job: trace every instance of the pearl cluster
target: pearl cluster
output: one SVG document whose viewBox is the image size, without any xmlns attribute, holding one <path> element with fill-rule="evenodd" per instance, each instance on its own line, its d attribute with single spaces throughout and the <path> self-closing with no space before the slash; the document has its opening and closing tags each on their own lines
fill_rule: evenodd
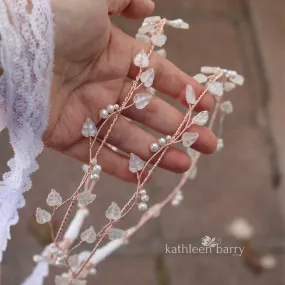
<svg viewBox="0 0 285 285">
<path fill-rule="evenodd" d="M 99 111 L 99 115 L 101 119 L 105 119 L 110 115 L 108 114 L 112 114 L 115 111 L 119 110 L 119 108 L 120 108 L 118 104 L 113 105 L 109 104 L 111 105 L 108 105 L 106 109 L 102 109 Z"/>
<path fill-rule="evenodd" d="M 172 138 L 169 134 L 168 136 L 160 138 L 159 138 L 157 143 L 152 143 L 150 146 L 151 153 L 152 152 L 157 152 L 160 148 L 164 146 L 171 141 Z"/>
<path fill-rule="evenodd" d="M 145 189 L 141 189 L 139 193 L 140 199 L 141 202 L 138 205 L 138 207 L 139 211 L 143 212 L 147 210 L 148 208 L 147 204 L 145 203 L 149 201 L 149 195 L 148 197 L 147 193 Z"/>
<path fill-rule="evenodd" d="M 100 177 L 100 173 L 102 169 L 102 168 L 99 164 L 98 165 L 96 160 L 92 160 L 91 162 L 93 165 L 93 166 L 91 174 L 91 179 L 95 181 L 98 181 Z"/>
</svg>

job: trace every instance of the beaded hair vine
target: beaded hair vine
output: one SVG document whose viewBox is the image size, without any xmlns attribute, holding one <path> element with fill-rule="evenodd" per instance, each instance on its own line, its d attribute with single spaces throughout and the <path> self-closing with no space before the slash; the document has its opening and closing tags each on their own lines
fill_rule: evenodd
<svg viewBox="0 0 285 285">
<path fill-rule="evenodd" d="M 36 213 L 37 222 L 41 224 L 49 223 L 53 242 L 45 248 L 41 254 L 33 257 L 38 264 L 52 265 L 61 267 L 66 271 L 60 276 L 55 276 L 55 285 L 82 285 L 87 284 L 86 277 L 96 273 L 96 266 L 104 259 L 121 246 L 125 244 L 147 221 L 160 215 L 161 210 L 170 203 L 174 206 L 179 205 L 183 199 L 182 188 L 188 179 L 194 179 L 197 174 L 197 164 L 201 154 L 190 147 L 198 140 L 199 134 L 188 130 L 193 125 L 207 125 L 212 130 L 217 120 L 218 126 L 218 141 L 217 152 L 223 148 L 222 127 L 225 116 L 233 112 L 232 102 L 223 99 L 225 94 L 244 82 L 244 78 L 236 72 L 216 67 L 203 66 L 199 74 L 195 75 L 193 79 L 206 86 L 202 94 L 196 94 L 191 85 L 185 86 L 185 95 L 188 106 L 185 116 L 175 133 L 160 138 L 152 143 L 149 147 L 153 155 L 146 162 L 134 154 L 130 154 L 129 171 L 135 174 L 137 178 L 137 185 L 134 193 L 121 208 L 116 202 L 111 202 L 105 213 L 107 221 L 104 227 L 97 230 L 92 226 L 82 232 L 83 223 L 89 212 L 88 207 L 97 197 L 93 192 L 102 170 L 98 162 L 102 148 L 106 145 L 110 134 L 122 112 L 128 108 L 136 108 L 139 113 L 150 103 L 156 91 L 151 87 L 155 77 L 155 72 L 154 68 L 148 68 L 153 52 L 166 56 L 166 51 L 162 48 L 167 40 L 164 30 L 165 26 L 170 26 L 174 28 L 188 29 L 189 25 L 180 19 L 170 21 L 157 16 L 145 19 L 136 36 L 137 40 L 145 42 L 150 46 L 149 50 L 142 50 L 134 57 L 133 62 L 139 69 L 138 73 L 122 104 L 109 105 L 99 111 L 100 125 L 98 129 L 93 121 L 87 118 L 83 125 L 82 134 L 90 143 L 90 154 L 89 165 L 84 166 L 85 173 L 76 191 L 64 201 L 58 191 L 52 190 L 48 196 L 46 204 L 52 208 L 51 213 L 38 207 Z M 192 160 L 191 168 L 183 174 L 181 179 L 177 186 L 166 196 L 164 200 L 150 207 L 148 206 L 149 194 L 146 189 L 146 183 L 155 170 L 170 147 L 182 143 Z M 143 213 L 136 225 L 125 230 L 115 227 L 135 206 Z M 204 111 L 194 115 L 194 109 L 207 92 L 215 97 L 215 106 L 212 112 Z M 58 231 L 54 231 L 54 215 L 64 204 L 69 206 L 60 224 Z M 94 154 L 94 143 L 98 140 L 98 136 L 107 121 L 111 122 L 110 127 L 103 139 L 99 141 L 100 145 Z M 91 251 L 83 251 L 75 254 L 83 243 L 93 244 Z M 66 226 L 74 207 L 78 208 L 67 230 Z M 146 87 L 147 93 L 135 93 L 142 86 Z M 78 243 L 74 244 L 79 239 Z"/>
</svg>

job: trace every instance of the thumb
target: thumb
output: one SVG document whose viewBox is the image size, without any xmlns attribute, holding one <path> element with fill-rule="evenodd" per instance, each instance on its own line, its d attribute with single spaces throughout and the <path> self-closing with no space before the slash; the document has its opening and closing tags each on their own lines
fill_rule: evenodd
<svg viewBox="0 0 285 285">
<path fill-rule="evenodd" d="M 142 18 L 150 15 L 153 11 L 155 7 L 155 3 L 151 0 L 107 0 L 109 12 L 109 14 L 114 15 L 116 14 L 119 15 L 130 18 Z"/>
</svg>

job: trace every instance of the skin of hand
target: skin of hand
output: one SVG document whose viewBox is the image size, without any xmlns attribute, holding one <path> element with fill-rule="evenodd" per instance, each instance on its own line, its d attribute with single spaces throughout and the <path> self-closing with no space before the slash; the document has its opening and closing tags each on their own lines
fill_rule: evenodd
<svg viewBox="0 0 285 285">
<path fill-rule="evenodd" d="M 82 126 L 86 118 L 92 118 L 97 125 L 100 120 L 99 111 L 111 104 L 121 104 L 131 85 L 131 79 L 135 79 L 139 69 L 133 65 L 133 58 L 143 47 L 146 51 L 149 47 L 129 36 L 111 24 L 109 16 L 115 14 L 125 17 L 134 18 L 143 18 L 150 15 L 154 9 L 154 2 L 147 0 L 51 0 L 54 14 L 55 36 L 55 61 L 50 103 L 50 110 L 48 127 L 44 134 L 43 139 L 46 146 L 75 158 L 85 163 L 89 162 L 89 140 L 83 137 L 81 133 Z M 146 161 L 153 155 L 149 148 L 150 144 L 158 141 L 155 137 L 125 118 L 125 116 L 139 123 L 162 134 L 162 136 L 174 134 L 184 117 L 183 113 L 155 95 L 149 105 L 143 110 L 138 110 L 134 107 L 127 109 L 119 119 L 109 137 L 108 142 L 126 153 L 133 153 Z M 187 84 L 191 84 L 197 95 L 203 92 L 204 88 L 189 76 L 180 70 L 168 60 L 154 53 L 150 61 L 150 67 L 154 68 L 156 76 L 153 87 L 162 93 L 176 99 L 187 107 L 185 99 L 185 89 Z M 120 179 L 130 182 L 136 182 L 136 176 L 129 171 L 128 166 L 129 159 L 127 155 L 120 154 L 104 146 L 97 162 L 102 166 L 103 171 Z M 172 146 L 161 161 L 160 167 L 176 172 L 184 172 L 191 166 L 191 159 L 186 153 Z M 199 132 L 199 138 L 192 147 L 203 153 L 213 153 L 216 148 L 216 139 L 213 133 L 203 126 L 192 126 L 191 131 Z M 207 94 L 197 106 L 196 111 L 209 110 L 213 107 L 213 98 Z M 108 129 L 110 124 L 101 132 L 101 139 Z M 100 143 L 96 142 L 93 151 L 94 155 Z M 137 92 L 144 92 L 143 88 Z"/>
</svg>

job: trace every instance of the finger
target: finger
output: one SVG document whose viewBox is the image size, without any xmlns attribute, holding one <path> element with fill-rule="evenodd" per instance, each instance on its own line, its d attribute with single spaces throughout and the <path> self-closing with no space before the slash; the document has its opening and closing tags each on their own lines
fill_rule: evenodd
<svg viewBox="0 0 285 285">
<path fill-rule="evenodd" d="M 117 147 L 121 150 L 127 153 L 133 153 L 138 156 L 145 161 L 148 161 L 154 154 L 150 149 L 150 145 L 157 142 L 157 139 L 153 136 L 137 126 L 131 123 L 125 118 L 120 116 L 117 122 L 109 136 L 107 141 L 111 144 Z M 172 147 L 166 152 L 159 165 L 161 167 L 168 170 L 179 173 L 185 172 L 189 168 L 191 164 L 191 160 L 188 155 L 184 152 L 176 148 Z M 102 136 L 103 138 L 109 128 L 109 126 L 104 126 L 102 130 Z M 160 156 L 157 154 L 156 158 Z"/>
<path fill-rule="evenodd" d="M 204 87 L 191 77 L 182 71 L 169 61 L 155 52 L 151 55 L 150 66 L 147 68 L 154 68 L 155 72 L 155 79 L 153 85 L 155 89 L 169 96 L 178 100 L 185 105 L 189 105 L 186 102 L 186 96 L 185 91 L 188 84 L 192 85 L 195 92 L 197 98 L 203 93 Z M 139 68 L 133 64 L 133 59 L 137 53 L 143 49 L 148 51 L 149 47 L 147 45 L 134 39 L 123 32 L 113 27 L 113 31 L 114 37 L 116 41 L 117 46 L 129 46 L 131 50 L 131 57 L 129 73 L 129 77 L 133 79 L 138 75 Z M 214 104 L 213 99 L 211 95 L 207 93 L 200 102 L 197 107 L 197 111 L 204 110 L 211 110 Z"/>
<path fill-rule="evenodd" d="M 156 131 L 165 135 L 173 135 L 176 131 L 180 125 L 183 120 L 185 115 L 180 111 L 168 103 L 157 96 L 153 96 L 151 101 L 143 110 L 139 110 L 134 107 L 128 108 L 123 112 L 124 115 Z M 205 127 L 195 125 L 188 130 L 199 133 L 199 137 L 197 141 L 193 146 L 196 150 L 202 153 L 208 154 L 213 153 L 216 149 L 216 138 L 212 131 Z M 125 89 L 129 90 L 131 82 L 126 82 L 123 89 L 122 95 L 125 94 Z M 145 89 L 141 88 L 136 91 L 136 93 L 148 93 Z M 124 100 L 124 96 L 120 96 L 120 103 Z"/>
<path fill-rule="evenodd" d="M 125 17 L 132 18 L 142 18 L 148 16 L 153 12 L 155 5 L 153 1 L 149 0 L 108 0 L 109 14 L 113 15 L 114 14 L 118 14 Z"/>
<path fill-rule="evenodd" d="M 136 183 L 137 181 L 136 175 L 135 175 L 129 171 L 129 158 L 116 152 L 106 146 L 102 148 L 101 154 L 98 159 L 98 163 L 102 166 L 102 171 L 119 179 L 124 181 Z M 64 153 L 86 164 L 89 164 L 89 140 L 85 138 L 79 141 L 64 151 Z M 94 152 L 99 146 L 99 142 L 95 142 L 94 147 Z"/>
</svg>

